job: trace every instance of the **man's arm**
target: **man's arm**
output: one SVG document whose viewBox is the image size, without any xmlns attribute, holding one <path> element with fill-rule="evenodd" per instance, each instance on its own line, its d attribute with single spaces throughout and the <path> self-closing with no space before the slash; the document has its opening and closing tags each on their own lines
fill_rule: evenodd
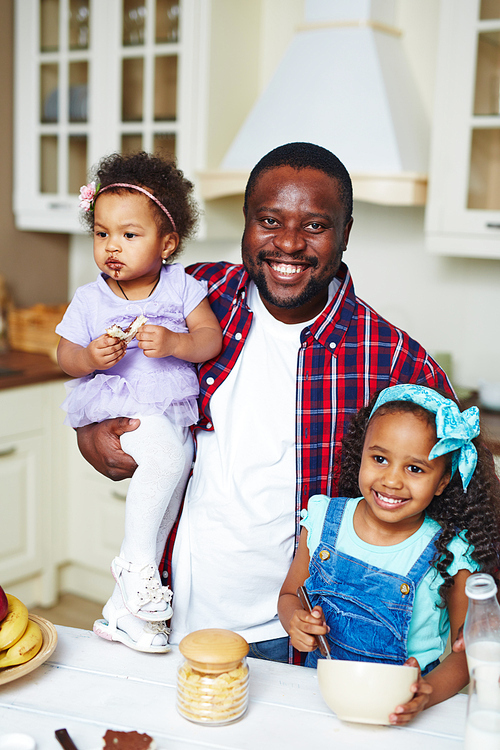
<svg viewBox="0 0 500 750">
<path fill-rule="evenodd" d="M 93 423 L 76 429 L 78 446 L 84 458 L 99 472 L 114 481 L 118 481 L 132 476 L 137 466 L 133 458 L 122 450 L 119 437 L 126 432 L 136 430 L 141 420 L 122 417 L 106 420 L 100 423 Z"/>
</svg>

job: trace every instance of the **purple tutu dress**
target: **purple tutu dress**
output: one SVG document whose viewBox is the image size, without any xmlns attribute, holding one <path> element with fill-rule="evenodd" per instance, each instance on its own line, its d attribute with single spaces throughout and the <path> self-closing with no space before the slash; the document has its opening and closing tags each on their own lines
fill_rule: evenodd
<svg viewBox="0 0 500 750">
<path fill-rule="evenodd" d="M 128 345 L 125 356 L 109 370 L 97 370 L 89 375 L 66 382 L 67 396 L 61 407 L 68 413 L 64 422 L 74 428 L 111 418 L 164 413 L 173 423 L 186 426 L 196 423 L 198 416 L 197 398 L 199 391 L 197 371 L 193 364 L 173 357 L 157 358 L 146 357 L 138 344 L 135 338 Z M 185 319 L 206 296 L 206 290 L 200 282 L 186 274 L 181 264 L 174 264 L 163 267 L 158 285 L 151 296 L 143 300 L 127 300 L 114 294 L 107 285 L 104 274 L 100 274 L 97 280 L 78 289 L 61 322 L 56 328 L 56 333 L 70 341 L 85 347 L 115 323 L 125 330 L 138 315 L 145 315 L 149 324 L 163 326 L 175 332 L 188 332 Z"/>
</svg>

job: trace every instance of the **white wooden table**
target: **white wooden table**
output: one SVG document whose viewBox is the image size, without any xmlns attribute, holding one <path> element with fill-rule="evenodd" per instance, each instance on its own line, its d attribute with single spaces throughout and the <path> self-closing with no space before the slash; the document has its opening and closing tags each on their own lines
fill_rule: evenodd
<svg viewBox="0 0 500 750">
<path fill-rule="evenodd" d="M 99 750 L 105 729 L 146 731 L 154 737 L 160 750 L 193 750 L 202 748 L 267 750 L 305 748 L 308 744 L 336 750 L 347 748 L 368 748 L 372 750 L 449 750 L 462 748 L 465 720 L 466 696 L 459 695 L 424 712 L 408 728 L 384 727 L 341 723 L 327 707 L 320 694 L 315 670 L 299 667 L 250 659 L 250 707 L 244 718 L 235 724 L 219 727 L 198 726 L 183 719 L 176 711 L 176 669 L 182 658 L 176 648 L 166 655 L 141 654 L 116 643 L 105 642 L 89 631 L 58 627 L 59 640 L 56 650 L 49 660 L 32 673 L 0 687 L 0 735 L 10 732 L 26 732 L 37 740 L 37 750 L 61 750 L 54 736 L 55 729 L 67 728 L 79 750 Z"/>
</svg>

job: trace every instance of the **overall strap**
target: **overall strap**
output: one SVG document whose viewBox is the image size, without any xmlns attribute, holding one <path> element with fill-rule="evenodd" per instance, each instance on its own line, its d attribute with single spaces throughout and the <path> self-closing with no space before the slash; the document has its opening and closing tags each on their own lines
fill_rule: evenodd
<svg viewBox="0 0 500 750">
<path fill-rule="evenodd" d="M 321 542 L 325 541 L 331 546 L 335 548 L 340 527 L 345 508 L 349 498 L 343 497 L 338 498 L 331 498 L 327 509 L 321 534 Z"/>
<path fill-rule="evenodd" d="M 435 534 L 407 574 L 407 578 L 411 579 L 416 589 L 428 571 L 436 554 L 436 543 L 442 532 L 441 527 Z"/>
</svg>

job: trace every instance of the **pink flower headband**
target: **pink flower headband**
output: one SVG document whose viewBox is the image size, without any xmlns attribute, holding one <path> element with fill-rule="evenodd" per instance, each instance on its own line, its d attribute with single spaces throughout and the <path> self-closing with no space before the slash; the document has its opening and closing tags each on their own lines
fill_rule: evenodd
<svg viewBox="0 0 500 750">
<path fill-rule="evenodd" d="M 144 194 L 156 203 L 167 216 L 170 221 L 174 231 L 177 231 L 175 223 L 170 213 L 160 201 L 151 193 L 142 187 L 126 183 L 113 183 L 102 188 L 93 181 L 88 184 L 80 188 L 80 200 L 79 207 L 87 212 L 94 210 L 95 202 L 99 193 L 104 191 L 113 187 L 122 187 L 131 188 Z"/>
</svg>

